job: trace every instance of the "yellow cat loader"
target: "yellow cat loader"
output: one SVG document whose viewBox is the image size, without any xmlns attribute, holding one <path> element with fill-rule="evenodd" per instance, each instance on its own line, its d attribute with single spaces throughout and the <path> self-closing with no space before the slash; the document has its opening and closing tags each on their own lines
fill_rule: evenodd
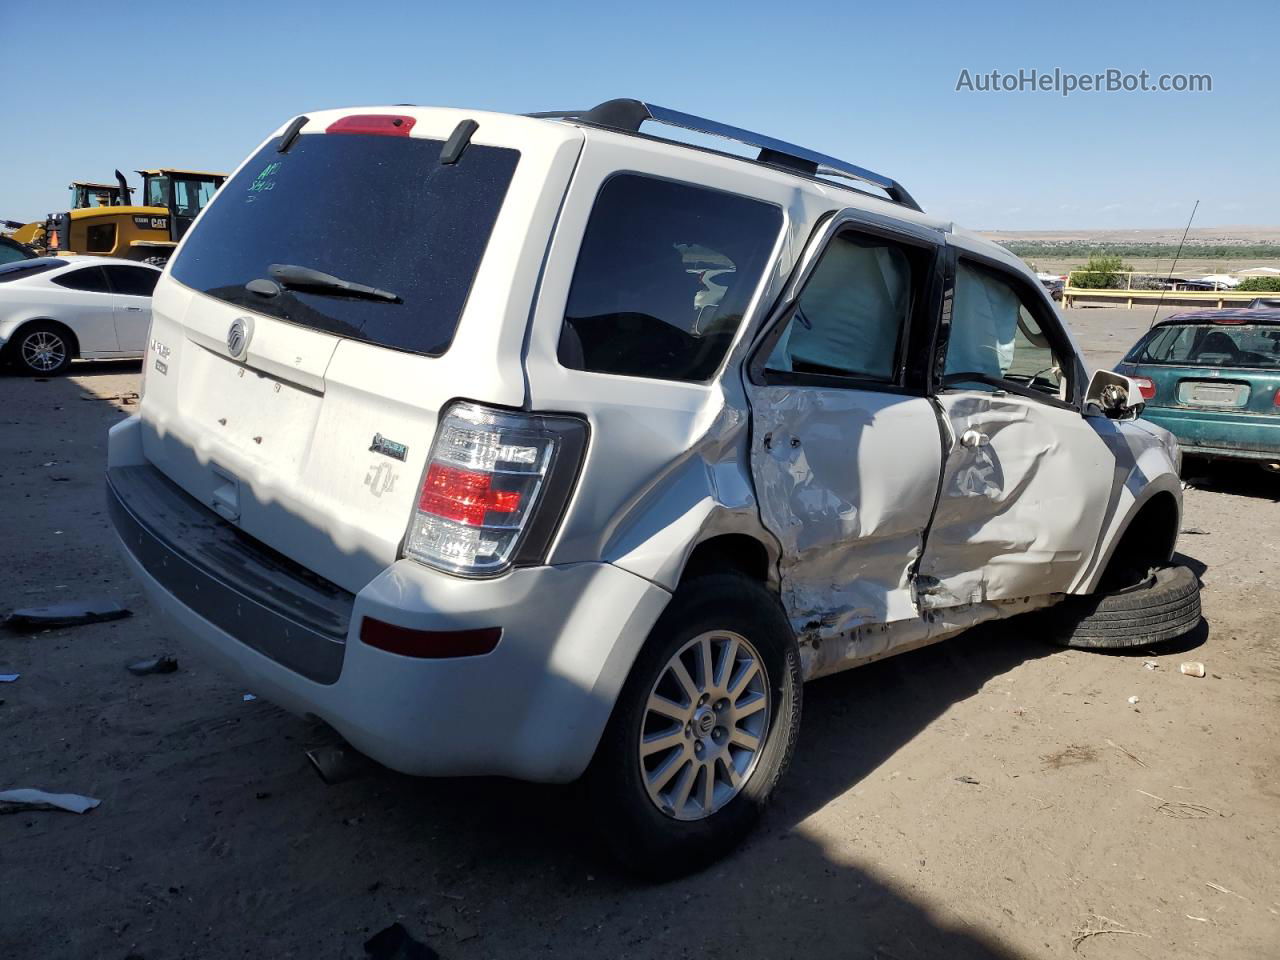
<svg viewBox="0 0 1280 960">
<path fill-rule="evenodd" d="M 65 253 L 111 256 L 163 265 L 195 218 L 226 179 L 226 174 L 162 168 L 137 171 L 143 178 L 142 205 L 132 205 L 132 190 L 121 173 L 116 170 L 117 186 L 76 181 L 72 185 L 72 208 L 67 212 L 49 215 L 42 225 L 30 224 L 14 234 L 16 238 L 50 254 Z M 20 237 L 29 227 L 38 227 L 29 240 Z"/>
</svg>

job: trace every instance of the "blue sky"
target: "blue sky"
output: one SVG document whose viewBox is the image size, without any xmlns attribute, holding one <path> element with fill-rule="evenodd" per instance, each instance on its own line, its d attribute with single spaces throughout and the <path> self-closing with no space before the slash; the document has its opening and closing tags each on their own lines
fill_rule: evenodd
<svg viewBox="0 0 1280 960">
<path fill-rule="evenodd" d="M 0 152 L 0 218 L 30 219 L 65 206 L 66 184 L 74 178 L 111 180 L 112 170 L 161 165 L 230 170 L 278 123 L 302 111 L 332 106 L 410 102 L 519 112 L 579 107 L 617 96 L 633 96 L 792 140 L 898 178 L 930 212 L 978 229 L 1064 229 L 1181 226 L 1198 198 L 1197 225 L 1280 225 L 1280 88 L 1276 38 L 1280 33 L 1280 3 L 1059 4 L 894 2 L 877 4 L 671 3 L 346 2 L 93 2 L 22 3 L 0 0 L 0 21 L 9 91 L 28 88 L 3 107 L 5 146 Z M 1211 74 L 1212 93 L 979 93 L 954 90 L 962 68 L 973 74 L 1056 68 L 1080 74 L 1106 70 Z"/>
</svg>

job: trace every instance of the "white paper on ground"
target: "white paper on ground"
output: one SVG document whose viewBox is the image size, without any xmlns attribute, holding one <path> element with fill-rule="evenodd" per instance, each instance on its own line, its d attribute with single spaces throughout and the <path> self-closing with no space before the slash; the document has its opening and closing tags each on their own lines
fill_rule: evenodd
<svg viewBox="0 0 1280 960">
<path fill-rule="evenodd" d="M 0 792 L 0 804 L 8 803 L 36 807 L 52 807 L 75 813 L 82 814 L 99 805 L 101 800 L 75 794 L 56 794 L 33 788 L 20 788 Z"/>
</svg>

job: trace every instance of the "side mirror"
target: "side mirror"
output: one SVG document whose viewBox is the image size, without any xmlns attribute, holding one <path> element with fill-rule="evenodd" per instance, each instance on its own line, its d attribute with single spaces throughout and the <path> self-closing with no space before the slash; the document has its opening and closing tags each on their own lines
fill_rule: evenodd
<svg viewBox="0 0 1280 960">
<path fill-rule="evenodd" d="M 1145 407 L 1145 402 L 1138 384 L 1129 377 L 1107 370 L 1096 370 L 1091 377 L 1085 397 L 1085 406 L 1086 414 L 1090 413 L 1090 407 L 1096 407 L 1101 414 L 1111 419 L 1136 419 Z"/>
</svg>

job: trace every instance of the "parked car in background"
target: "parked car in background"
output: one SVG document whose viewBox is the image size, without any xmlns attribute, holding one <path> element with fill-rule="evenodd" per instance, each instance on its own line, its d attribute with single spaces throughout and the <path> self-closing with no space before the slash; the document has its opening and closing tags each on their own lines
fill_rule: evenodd
<svg viewBox="0 0 1280 960">
<path fill-rule="evenodd" d="M 1041 275 L 1037 275 L 1041 283 L 1050 296 L 1053 301 L 1058 302 L 1062 301 L 1064 293 L 1065 283 L 1064 278 Z"/>
<path fill-rule="evenodd" d="M 0 236 L 0 265 L 22 260 L 36 258 L 38 253 L 26 245 L 15 240 L 10 237 Z"/>
<path fill-rule="evenodd" d="M 1256 461 L 1280 470 L 1280 308 L 1261 307 L 1188 312 L 1172 316 L 1155 325 L 1114 369 L 1136 380 L 1146 401 L 1143 418 L 1172 431 L 1186 454 L 1215 458 Z"/>
<path fill-rule="evenodd" d="M 49 376 L 63 372 L 73 359 L 139 358 L 144 354 L 151 317 L 151 294 L 162 271 L 154 266 L 124 260 L 83 256 L 29 258 L 0 266 L 0 357 L 28 374 Z"/>
<path fill-rule="evenodd" d="M 332 724 L 357 750 L 414 775 L 502 775 L 552 783 L 584 778 L 584 818 L 627 866 L 657 877 L 684 872 L 726 852 L 748 831 L 786 770 L 800 723 L 802 682 L 947 638 L 981 622 L 1052 607 L 1050 622 L 1027 632 L 1086 647 L 1145 644 L 1183 634 L 1199 622 L 1198 581 L 1171 561 L 1182 511 L 1175 440 L 1137 417 L 1138 388 L 1110 370 L 1092 374 L 1037 278 L 1009 251 L 924 212 L 897 181 L 802 147 L 632 99 L 577 113 L 531 116 L 403 106 L 315 111 L 281 125 L 216 195 L 182 243 L 159 285 L 140 412 L 111 429 L 107 476 L 110 510 L 130 568 L 176 631 L 262 697 Z M 760 148 L 755 160 L 646 135 L 669 126 Z"/>
</svg>

